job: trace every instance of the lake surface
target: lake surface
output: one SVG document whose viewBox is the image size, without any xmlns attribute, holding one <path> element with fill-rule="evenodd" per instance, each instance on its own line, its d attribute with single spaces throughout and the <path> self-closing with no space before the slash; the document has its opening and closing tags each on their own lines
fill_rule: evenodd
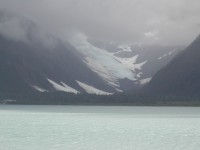
<svg viewBox="0 0 200 150">
<path fill-rule="evenodd" d="M 22 106 L 18 105 L 14 106 L 4 105 L 0 105 L 0 150 L 200 150 L 200 108 L 196 107 L 147 107 L 107 106 L 109 107 L 101 106 Z"/>
</svg>

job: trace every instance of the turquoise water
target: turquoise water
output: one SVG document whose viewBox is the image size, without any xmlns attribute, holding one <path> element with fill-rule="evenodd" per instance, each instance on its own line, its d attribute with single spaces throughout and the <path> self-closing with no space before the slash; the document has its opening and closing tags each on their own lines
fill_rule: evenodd
<svg viewBox="0 0 200 150">
<path fill-rule="evenodd" d="M 200 108 L 194 107 L 124 107 L 116 106 L 111 107 L 97 106 L 19 106 L 12 106 L 0 105 L 0 150 L 199 150 L 200 146 Z"/>
</svg>

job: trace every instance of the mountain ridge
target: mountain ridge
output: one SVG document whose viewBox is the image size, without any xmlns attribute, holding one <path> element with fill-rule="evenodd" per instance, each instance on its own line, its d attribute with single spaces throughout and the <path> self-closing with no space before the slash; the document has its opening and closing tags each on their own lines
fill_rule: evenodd
<svg viewBox="0 0 200 150">
<path fill-rule="evenodd" d="M 9 13 L 0 11 L 0 67 L 0 72 L 1 76 L 0 83 L 0 92 L 47 92 L 62 91 L 76 94 L 79 93 L 105 94 L 110 94 L 128 91 L 132 89 L 137 89 L 147 83 L 158 69 L 167 63 L 180 50 L 174 51 L 174 47 L 166 47 L 150 48 L 149 52 L 146 54 L 148 48 L 117 43 L 113 44 L 110 41 L 106 46 L 100 41 L 96 41 L 93 39 L 89 39 L 87 36 L 83 35 L 79 39 L 75 39 L 75 43 L 69 39 L 69 41 L 65 41 L 47 32 L 31 19 L 13 13 Z M 154 69 L 149 70 L 150 67 Z"/>
<path fill-rule="evenodd" d="M 145 91 L 156 94 L 173 95 L 186 95 L 184 96 L 191 95 L 200 95 L 200 78 L 199 80 L 200 74 L 200 65 L 199 67 L 200 61 L 200 34 L 188 47 L 177 56 L 165 67 L 158 72 L 147 86 L 145 90 Z"/>
</svg>

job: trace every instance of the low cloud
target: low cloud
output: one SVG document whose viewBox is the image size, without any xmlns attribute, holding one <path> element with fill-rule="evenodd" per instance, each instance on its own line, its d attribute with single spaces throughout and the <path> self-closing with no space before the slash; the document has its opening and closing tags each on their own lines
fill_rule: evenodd
<svg viewBox="0 0 200 150">
<path fill-rule="evenodd" d="M 13 17 L 13 15 L 1 11 L 0 14 L 0 34 L 6 37 L 6 38 L 10 38 L 17 41 L 27 41 L 27 34 L 24 28 L 23 29 L 23 25 L 19 18 L 15 17 Z"/>
<path fill-rule="evenodd" d="M 34 19 L 47 30 L 63 38 L 74 31 L 79 31 L 91 37 L 101 39 L 114 41 L 131 43 L 140 42 L 167 45 L 187 45 L 200 33 L 200 19 L 199 21 L 200 14 L 200 0 L 132 0 L 109 0 L 105 1 L 99 0 L 26 0 L 0 0 L 0 8 L 14 11 L 28 16 Z"/>
</svg>

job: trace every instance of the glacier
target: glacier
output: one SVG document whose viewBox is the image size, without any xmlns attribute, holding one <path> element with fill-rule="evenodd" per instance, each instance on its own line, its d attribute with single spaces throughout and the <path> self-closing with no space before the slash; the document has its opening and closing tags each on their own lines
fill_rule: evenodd
<svg viewBox="0 0 200 150">
<path fill-rule="evenodd" d="M 136 61 L 138 57 L 138 55 L 136 55 L 130 58 L 123 58 L 115 56 L 115 52 L 109 52 L 104 49 L 96 47 L 90 43 L 88 41 L 88 37 L 80 33 L 76 33 L 72 38 L 68 40 L 73 47 L 83 56 L 83 60 L 91 70 L 92 70 L 96 73 L 111 86 L 116 88 L 120 88 L 120 85 L 119 80 L 122 79 L 128 79 L 132 81 L 133 81 L 137 80 L 138 76 L 136 70 L 140 70 L 142 66 L 146 63 L 146 61 L 136 65 Z M 121 49 L 125 51 L 131 51 L 131 47 L 120 46 Z"/>
</svg>

